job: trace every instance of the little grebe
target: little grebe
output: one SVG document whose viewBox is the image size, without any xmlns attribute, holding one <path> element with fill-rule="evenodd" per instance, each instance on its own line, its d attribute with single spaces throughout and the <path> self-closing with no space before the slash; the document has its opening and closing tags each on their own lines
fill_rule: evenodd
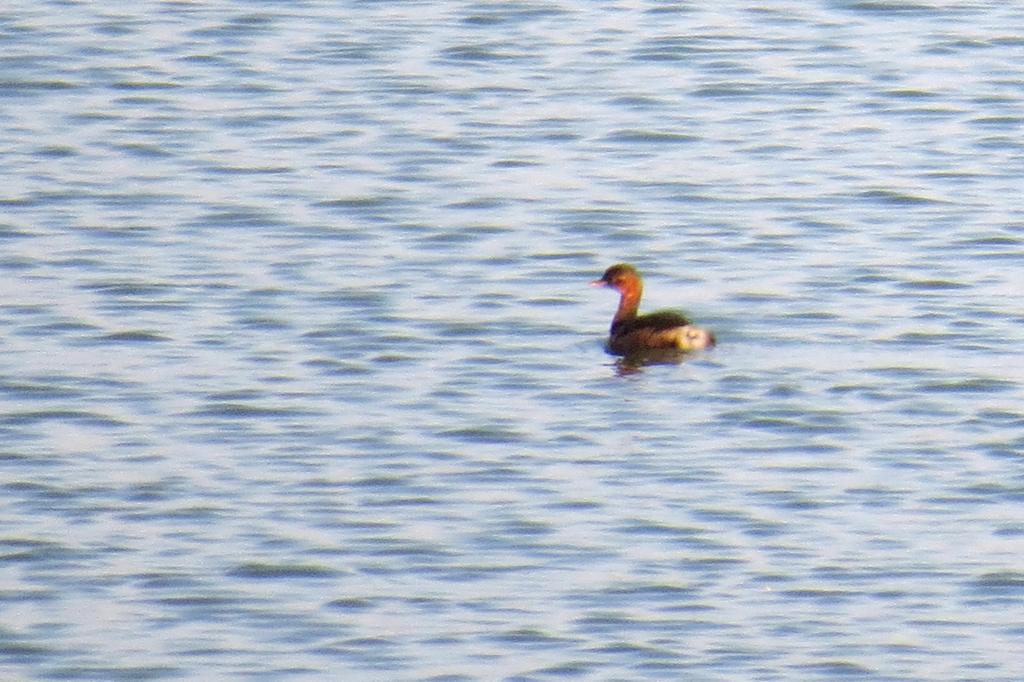
<svg viewBox="0 0 1024 682">
<path fill-rule="evenodd" d="M 633 266 L 623 263 L 609 267 L 601 278 L 592 282 L 592 286 L 606 286 L 618 291 L 621 296 L 619 304 L 611 325 L 608 346 L 610 352 L 620 355 L 632 355 L 649 351 L 672 349 L 687 352 L 709 348 L 715 346 L 715 338 L 712 333 L 693 324 L 685 316 L 673 311 L 661 311 L 643 315 L 637 314 L 643 286 L 641 276 Z"/>
</svg>

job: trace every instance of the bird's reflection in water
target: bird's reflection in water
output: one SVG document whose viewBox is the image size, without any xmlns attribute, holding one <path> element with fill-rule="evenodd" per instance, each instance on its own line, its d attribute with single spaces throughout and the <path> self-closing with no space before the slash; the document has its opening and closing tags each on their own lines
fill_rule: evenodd
<svg viewBox="0 0 1024 682">
<path fill-rule="evenodd" d="M 640 373 L 646 367 L 654 365 L 679 365 L 686 361 L 697 357 L 697 353 L 671 348 L 664 348 L 660 349 L 649 349 L 641 352 L 633 353 L 616 359 L 614 364 L 617 376 L 627 376 Z"/>
</svg>

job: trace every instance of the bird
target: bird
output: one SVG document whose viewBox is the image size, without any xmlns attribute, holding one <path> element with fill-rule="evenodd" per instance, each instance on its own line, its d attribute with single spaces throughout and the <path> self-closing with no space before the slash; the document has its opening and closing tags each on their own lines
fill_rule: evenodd
<svg viewBox="0 0 1024 682">
<path fill-rule="evenodd" d="M 633 356 L 650 351 L 674 350 L 683 353 L 712 348 L 716 342 L 714 334 L 694 324 L 680 313 L 669 310 L 637 315 L 643 288 L 642 278 L 636 268 L 626 263 L 619 263 L 606 269 L 602 277 L 592 282 L 592 286 L 601 286 L 611 288 L 619 292 L 620 300 L 611 324 L 607 346 L 608 351 L 616 355 Z"/>
</svg>

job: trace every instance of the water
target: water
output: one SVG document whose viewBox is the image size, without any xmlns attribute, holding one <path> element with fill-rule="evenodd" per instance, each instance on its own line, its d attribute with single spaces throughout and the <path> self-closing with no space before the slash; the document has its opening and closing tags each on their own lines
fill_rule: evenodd
<svg viewBox="0 0 1024 682">
<path fill-rule="evenodd" d="M 1024 627 L 1024 375 L 1018 355 L 1024 335 L 1023 13 L 1012 3 L 371 3 L 12 3 L 0 10 L 2 361 L 0 372 L 0 670 L 4 679 L 312 679 L 1021 680 Z M 647 275 L 646 307 L 680 306 L 719 336 L 719 348 L 679 365 L 624 368 L 601 350 L 615 297 L 585 284 L 617 261 L 632 261 Z"/>
</svg>

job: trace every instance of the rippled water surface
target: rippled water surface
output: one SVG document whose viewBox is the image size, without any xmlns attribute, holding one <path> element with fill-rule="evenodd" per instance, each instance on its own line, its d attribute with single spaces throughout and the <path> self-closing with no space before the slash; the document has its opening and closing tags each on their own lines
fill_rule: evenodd
<svg viewBox="0 0 1024 682">
<path fill-rule="evenodd" d="M 339 2 L 15 2 L 0 8 L 0 334 L 0 674 L 4 679 L 687 680 L 1024 680 L 1024 302 L 1024 13 L 1016 3 L 956 2 Z M 646 273 L 648 308 L 679 306 L 718 335 L 719 347 L 679 364 L 628 367 L 602 351 L 615 296 L 585 285 L 620 260 Z"/>
</svg>

